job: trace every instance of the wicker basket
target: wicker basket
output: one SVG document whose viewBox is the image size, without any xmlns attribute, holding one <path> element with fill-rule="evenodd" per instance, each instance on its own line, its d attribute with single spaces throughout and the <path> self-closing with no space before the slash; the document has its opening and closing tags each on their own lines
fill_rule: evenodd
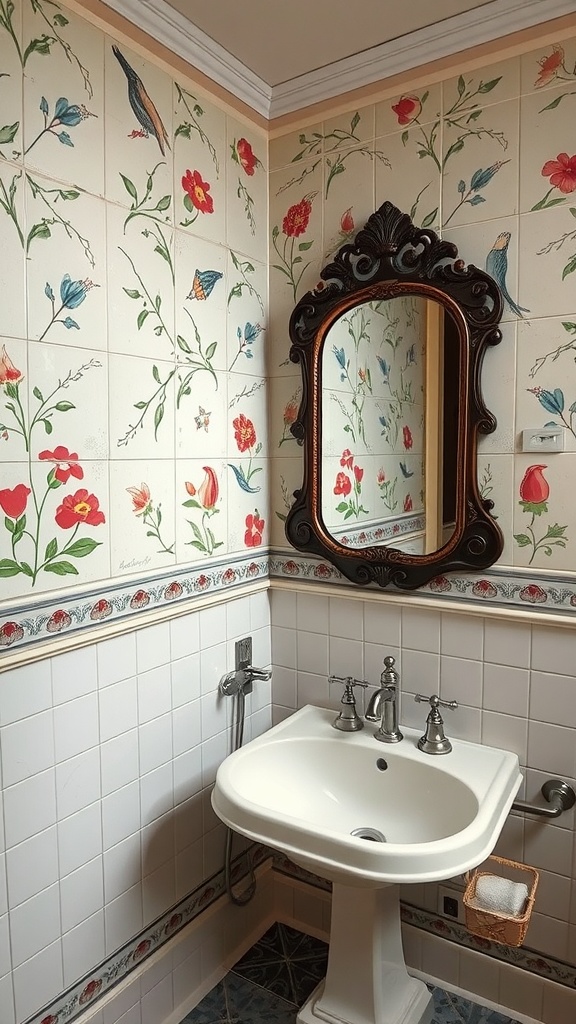
<svg viewBox="0 0 576 1024">
<path fill-rule="evenodd" d="M 532 867 L 520 863 L 495 856 L 490 856 L 484 866 L 493 866 L 495 870 L 475 870 L 470 877 L 462 899 L 465 908 L 466 926 L 471 933 L 498 943 L 510 946 L 520 946 L 525 938 L 534 905 L 536 891 L 539 879 L 539 872 Z M 524 913 L 521 917 L 517 917 L 483 910 L 471 905 L 471 901 L 475 898 L 477 881 L 482 875 L 497 874 L 528 885 L 528 897 Z"/>
</svg>

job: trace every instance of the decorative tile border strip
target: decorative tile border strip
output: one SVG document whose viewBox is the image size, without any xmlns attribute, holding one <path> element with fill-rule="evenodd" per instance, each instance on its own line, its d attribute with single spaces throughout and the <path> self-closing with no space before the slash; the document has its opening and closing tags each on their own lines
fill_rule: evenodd
<svg viewBox="0 0 576 1024">
<path fill-rule="evenodd" d="M 412 534 L 424 532 L 425 526 L 425 515 L 408 516 L 404 514 L 390 519 L 384 524 L 361 527 L 342 526 L 332 530 L 334 538 L 344 546 L 353 548 L 366 546 Z"/>
<path fill-rule="evenodd" d="M 494 567 L 484 573 L 440 575 L 410 594 L 432 596 L 441 600 L 464 600 L 477 605 L 524 608 L 528 606 L 537 606 L 548 612 L 565 611 L 576 613 L 576 575 L 572 573 L 561 575 L 538 574 L 530 570 L 514 569 L 508 570 Z M 295 552 L 272 551 L 270 557 L 270 575 L 272 579 L 286 578 L 326 582 L 356 588 L 336 568 L 321 560 Z M 364 587 L 367 594 L 380 592 L 411 597 L 407 593 L 391 586 L 381 591 L 375 583 Z"/>
<path fill-rule="evenodd" d="M 484 954 L 570 988 L 576 988 L 576 965 L 563 962 L 539 952 L 533 951 L 526 947 L 508 947 L 471 934 L 464 925 L 449 920 L 436 914 L 416 907 L 401 900 L 401 921 L 457 944 Z M 331 891 L 331 885 L 327 880 L 313 874 L 294 864 L 282 854 L 275 853 L 273 857 L 273 868 L 283 874 L 304 881 L 324 891 Z"/>
<path fill-rule="evenodd" d="M 267 554 L 263 553 L 257 560 L 250 556 L 233 561 L 222 561 L 177 569 L 130 581 L 116 580 L 111 583 L 103 582 L 85 591 L 35 598 L 0 611 L 0 651 L 7 648 L 18 649 L 48 641 L 58 634 L 69 635 L 108 623 L 133 618 L 136 625 L 139 613 L 171 604 L 176 605 L 194 596 L 232 591 L 238 585 L 269 578 L 269 563 Z"/>
<path fill-rule="evenodd" d="M 26 1020 L 25 1024 L 70 1024 L 99 998 L 108 992 L 183 928 L 211 906 L 225 891 L 224 869 L 199 885 L 195 890 L 92 971 L 60 995 L 50 1004 Z M 234 860 L 230 877 L 234 884 L 240 880 L 245 870 L 245 856 L 243 852 Z M 253 846 L 252 860 L 254 869 L 271 857 L 270 850 L 262 846 Z"/>
</svg>

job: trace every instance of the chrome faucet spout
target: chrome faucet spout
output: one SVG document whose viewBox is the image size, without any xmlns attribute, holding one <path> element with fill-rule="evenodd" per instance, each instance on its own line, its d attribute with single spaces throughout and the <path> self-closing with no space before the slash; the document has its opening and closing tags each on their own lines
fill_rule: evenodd
<svg viewBox="0 0 576 1024">
<path fill-rule="evenodd" d="M 399 728 L 399 706 L 400 702 L 399 675 L 394 668 L 395 660 L 391 655 L 384 658 L 385 668 L 381 675 L 381 681 L 380 689 L 375 692 L 371 698 L 365 716 L 368 721 L 381 723 L 375 734 L 375 738 L 381 742 L 394 743 L 403 740 L 403 735 Z"/>
</svg>

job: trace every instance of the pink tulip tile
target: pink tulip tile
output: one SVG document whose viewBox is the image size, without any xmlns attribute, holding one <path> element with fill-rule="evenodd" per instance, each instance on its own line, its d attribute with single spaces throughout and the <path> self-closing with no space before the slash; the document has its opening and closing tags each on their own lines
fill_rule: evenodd
<svg viewBox="0 0 576 1024">
<path fill-rule="evenodd" d="M 544 210 L 554 208 L 566 208 L 566 221 L 570 224 L 568 209 L 576 206 L 576 147 L 573 141 L 571 126 L 576 109 L 576 73 L 571 83 L 566 83 L 557 89 L 534 92 L 521 98 L 520 200 L 522 212 Z"/>
<path fill-rule="evenodd" d="M 142 359 L 111 353 L 109 360 L 110 459 L 139 459 L 144 458 L 165 459 L 174 457 L 175 443 L 175 413 L 176 365 L 170 361 Z"/>
<path fill-rule="evenodd" d="M 28 404 L 28 347 L 26 342 L 16 338 L 0 337 L 0 438 L 2 442 L 2 451 L 6 461 L 17 461 L 25 456 L 30 418 Z"/>
<path fill-rule="evenodd" d="M 4 527 L 0 536 L 0 558 L 6 574 L 1 583 L 11 597 L 67 588 L 72 584 L 108 578 L 110 574 L 108 531 L 108 495 L 106 462 L 58 463 L 47 459 L 33 464 L 6 463 L 3 480 L 8 485 L 0 491 L 0 504 L 5 514 Z"/>
<path fill-rule="evenodd" d="M 576 268 L 576 231 L 574 218 L 564 206 L 523 215 L 520 219 L 520 250 L 523 255 L 519 276 L 519 300 L 522 305 L 530 306 L 533 317 L 545 317 L 561 315 L 571 320 L 574 309 L 574 287 Z"/>
<path fill-rule="evenodd" d="M 110 492 L 114 515 L 110 532 L 112 575 L 137 574 L 175 564 L 175 508 L 174 465 L 172 461 L 152 460 L 144 461 L 116 461 L 110 467 Z"/>
<path fill-rule="evenodd" d="M 186 386 L 183 393 L 182 388 L 188 376 L 184 366 L 180 364 L 176 378 L 177 389 L 176 424 L 176 458 L 181 459 L 207 459 L 222 458 L 226 455 L 228 410 L 226 383 L 226 375 L 219 373 L 215 382 L 211 376 L 199 373 L 195 374 Z"/>
<path fill-rule="evenodd" d="M 35 180 L 36 191 L 33 197 L 28 189 L 26 208 L 27 224 L 33 232 L 47 216 L 51 222 L 47 233 L 33 240 L 30 246 L 27 269 L 28 337 L 56 346 L 73 344 L 80 347 L 103 350 L 107 347 L 106 322 L 105 204 L 103 200 L 59 186 L 57 182 L 37 176 Z"/>
<path fill-rule="evenodd" d="M 6 196 L 8 205 L 11 211 L 10 216 L 0 210 L 2 229 L 2 245 L 0 249 L 0 281 L 10 281 L 10 287 L 3 288 L 2 330 L 5 335 L 24 338 L 27 332 L 26 287 L 26 258 L 27 236 L 25 220 L 25 195 L 26 185 L 22 169 L 15 165 L 2 162 L 0 166 L 0 196 Z"/>
<path fill-rule="evenodd" d="M 534 313 L 533 304 L 533 296 L 527 296 L 525 302 L 519 297 L 518 266 L 519 247 L 524 254 L 525 250 L 519 241 L 521 218 L 509 217 L 497 220 L 471 224 L 460 227 L 450 227 L 442 232 L 443 239 L 453 242 L 458 247 L 458 257 L 468 264 L 472 264 L 489 273 L 497 283 L 503 295 L 503 321 L 529 318 L 530 313 Z"/>
<path fill-rule="evenodd" d="M 31 458 L 36 459 L 40 450 L 62 447 L 69 452 L 75 451 L 79 459 L 103 460 L 109 458 L 107 358 L 100 351 L 35 343 L 29 347 L 28 368 L 28 421 Z"/>
<path fill-rule="evenodd" d="M 521 90 L 523 94 L 535 91 L 545 97 L 548 89 L 565 84 L 573 84 L 576 80 L 576 41 L 572 39 L 567 39 L 561 42 L 554 42 L 537 48 L 522 55 L 521 59 Z M 543 98 L 543 103 L 551 101 L 553 97 Z"/>
<path fill-rule="evenodd" d="M 268 459 L 258 459 L 253 461 L 252 469 L 257 471 L 248 486 L 238 487 L 238 483 L 228 480 L 228 544 L 230 552 L 253 552 L 256 556 L 260 549 L 269 546 L 269 536 L 268 475 L 269 467 Z"/>
<path fill-rule="evenodd" d="M 48 55 L 42 57 L 34 52 L 27 61 L 24 79 L 24 160 L 29 173 L 39 171 L 45 176 L 69 183 L 98 196 L 104 195 L 104 37 L 102 32 L 71 12 L 60 12 L 40 4 L 36 7 L 24 6 L 24 34 L 27 39 L 38 39 L 44 32 L 50 39 Z"/>
<path fill-rule="evenodd" d="M 302 159 L 300 155 L 304 146 L 310 159 L 321 155 L 323 146 L 323 126 L 321 122 L 308 126 L 295 132 L 291 132 L 270 140 L 269 158 L 270 162 L 270 170 L 276 170 L 291 164 L 297 164 Z"/>
<path fill-rule="evenodd" d="M 382 135 L 413 129 L 422 150 L 434 152 L 440 135 L 441 111 L 441 84 L 435 84 L 416 89 L 382 101 L 376 104 L 375 134 L 377 138 Z M 419 126 L 427 126 L 425 130 Z"/>
<path fill-rule="evenodd" d="M 503 103 L 493 104 L 482 111 L 482 132 L 470 129 L 466 135 L 460 118 L 453 121 L 445 118 L 443 136 L 442 222 L 444 231 L 448 226 L 510 216 L 518 212 L 518 191 L 519 101 L 517 98 Z"/>
<path fill-rule="evenodd" d="M 227 212 L 226 239 L 230 248 L 262 262 L 267 258 L 267 224 L 268 172 L 267 139 L 248 126 L 229 117 L 227 121 L 228 157 L 226 168 L 227 190 Z"/>
<path fill-rule="evenodd" d="M 294 491 L 302 486 L 302 463 L 301 458 L 286 458 L 281 461 L 273 461 L 270 470 L 270 544 L 274 547 L 284 548 L 289 547 L 285 532 L 285 525 L 286 517 L 294 502 Z"/>
<path fill-rule="evenodd" d="M 515 408 L 512 399 L 515 383 L 517 343 L 517 333 L 531 328 L 524 322 L 518 324 L 505 321 L 502 325 L 502 340 L 497 346 L 488 346 L 484 359 L 481 377 L 481 391 L 489 410 L 496 419 L 496 429 L 491 434 L 478 434 L 478 451 L 487 457 L 490 453 L 511 454 L 515 449 Z"/>
<path fill-rule="evenodd" d="M 515 460 L 512 455 L 504 455 L 494 454 L 486 455 L 479 453 L 477 463 L 477 473 L 478 487 L 481 498 L 493 501 L 494 506 L 491 512 L 504 536 L 504 546 L 503 551 L 498 561 L 499 565 L 510 566 L 515 564 L 514 547 L 512 525 L 514 498 L 514 470 Z"/>
<path fill-rule="evenodd" d="M 185 232 L 178 230 L 176 234 L 175 247 L 176 281 L 176 330 L 178 338 L 176 346 L 177 359 L 184 365 L 188 364 L 207 380 L 218 371 L 226 370 L 225 326 L 226 320 L 226 250 L 222 247 L 200 238 L 192 238 Z"/>
<path fill-rule="evenodd" d="M 228 554 L 227 513 L 228 502 L 226 468 L 222 460 L 176 460 L 175 510 L 176 518 L 176 554 L 178 563 L 194 562 L 211 557 L 218 558 Z"/>
<path fill-rule="evenodd" d="M 167 74 L 132 50 L 111 38 L 104 37 L 105 58 L 106 146 L 105 185 L 107 198 L 130 209 L 140 206 L 156 206 L 158 202 L 170 209 L 167 203 L 172 194 L 173 173 L 172 80 Z M 147 199 L 150 175 L 154 180 Z"/>
<path fill-rule="evenodd" d="M 515 492 L 513 531 L 514 539 L 514 564 L 538 569 L 543 568 L 552 571 L 561 571 L 569 567 L 571 560 L 570 552 L 576 528 L 574 509 L 572 480 L 576 468 L 574 454 L 563 453 L 536 457 L 531 454 L 523 454 L 516 459 L 515 472 Z"/>
<path fill-rule="evenodd" d="M 267 301 L 267 271 L 265 265 L 245 257 L 231 249 L 228 254 L 226 297 L 227 313 L 227 369 L 235 373 L 264 374 L 267 369 L 268 334 Z"/>
<path fill-rule="evenodd" d="M 424 156 L 419 156 L 423 150 L 421 133 L 426 129 L 412 126 L 403 132 L 376 138 L 376 147 L 385 153 L 390 162 L 388 166 L 381 161 L 377 163 L 375 170 L 376 179 L 376 208 L 387 200 L 409 215 L 417 226 L 437 228 L 440 216 L 440 198 L 441 184 L 440 173 L 436 162 L 434 150 Z M 436 137 L 435 148 L 439 149 L 439 142 Z"/>
<path fill-rule="evenodd" d="M 110 351 L 153 358 L 160 354 L 167 359 L 173 358 L 176 347 L 174 316 L 174 299 L 172 230 L 169 225 L 144 227 L 145 222 L 136 220 L 128 221 L 125 208 L 107 203 L 107 268 L 108 310 L 108 347 Z"/>
<path fill-rule="evenodd" d="M 3 72 L 4 76 L 0 93 L 0 152 L 5 160 L 21 162 L 23 148 L 23 107 L 21 77 L 22 69 L 17 47 L 22 48 L 22 5 L 14 5 L 9 17 L 12 33 L 4 37 L 3 59 Z"/>
<path fill-rule="evenodd" d="M 553 423 L 563 429 L 565 451 L 576 452 L 576 416 L 571 410 L 576 400 L 576 375 L 574 371 L 574 356 L 576 349 L 576 312 L 570 317 L 554 317 L 538 319 L 519 325 L 517 371 L 516 424 L 519 441 L 522 430 L 532 428 L 538 429 Z"/>
</svg>

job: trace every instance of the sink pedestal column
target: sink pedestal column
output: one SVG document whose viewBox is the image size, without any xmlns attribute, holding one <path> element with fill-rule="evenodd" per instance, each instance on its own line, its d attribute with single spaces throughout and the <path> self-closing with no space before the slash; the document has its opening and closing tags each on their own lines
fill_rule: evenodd
<svg viewBox="0 0 576 1024">
<path fill-rule="evenodd" d="M 298 1024 L 317 1024 L 321 1020 L 333 1024 L 430 1024 L 433 1007 L 432 997 L 424 983 L 409 976 L 406 969 L 401 940 L 398 885 L 390 885 L 383 888 L 362 888 L 333 883 L 332 917 L 327 975 L 297 1015 Z"/>
</svg>

